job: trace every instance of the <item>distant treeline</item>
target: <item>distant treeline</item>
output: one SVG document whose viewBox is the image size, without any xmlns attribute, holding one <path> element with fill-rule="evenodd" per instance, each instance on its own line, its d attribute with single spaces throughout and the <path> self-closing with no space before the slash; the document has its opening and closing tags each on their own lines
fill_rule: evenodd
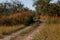
<svg viewBox="0 0 60 40">
<path fill-rule="evenodd" d="M 32 23 L 35 22 L 35 21 L 36 17 L 35 19 L 36 15 L 35 14 L 37 13 L 33 11 L 28 9 L 26 6 L 25 8 L 23 4 L 20 3 L 22 2 L 16 1 L 12 1 L 11 3 L 9 2 L 0 3 L 0 25 L 13 25 L 22 24 L 26 24 L 27 25 Z"/>
<path fill-rule="evenodd" d="M 0 3 L 0 15 L 8 15 L 18 12 L 26 11 L 30 10 L 26 7 L 24 7 L 24 6 L 21 2 L 17 0 L 17 1 L 6 2 Z"/>
<path fill-rule="evenodd" d="M 35 8 L 36 6 L 36 10 L 38 14 L 43 15 L 56 16 L 60 16 L 60 1 L 53 3 L 50 2 L 53 0 L 35 0 L 34 3 Z"/>
</svg>

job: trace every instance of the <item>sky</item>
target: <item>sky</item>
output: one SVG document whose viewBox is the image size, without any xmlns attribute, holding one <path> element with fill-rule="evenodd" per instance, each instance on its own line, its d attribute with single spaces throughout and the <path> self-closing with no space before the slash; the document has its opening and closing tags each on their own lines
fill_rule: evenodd
<svg viewBox="0 0 60 40">
<path fill-rule="evenodd" d="M 52 0 L 51 2 L 53 3 L 59 1 L 57 0 Z"/>
<path fill-rule="evenodd" d="M 33 4 L 33 0 L 21 0 L 19 1 L 23 1 L 22 2 L 25 6 L 26 7 L 27 7 L 33 10 L 36 9 L 32 6 Z"/>
<path fill-rule="evenodd" d="M 29 9 L 35 10 L 35 8 L 32 6 L 33 5 L 33 0 L 20 0 L 24 4 L 24 7 L 28 7 Z M 52 0 L 52 3 L 57 2 L 57 0 Z M 4 0 L 0 0 L 0 2 L 4 1 Z M 5 0 L 6 1 L 6 0 Z M 10 0 L 9 0 L 10 1 Z"/>
<path fill-rule="evenodd" d="M 19 1 L 23 1 L 22 2 L 25 6 L 26 8 L 26 6 L 31 9 L 34 10 L 36 9 L 32 6 L 34 2 L 32 1 L 34 0 L 21 0 Z M 51 2 L 53 3 L 59 1 L 57 0 L 52 0 Z"/>
</svg>

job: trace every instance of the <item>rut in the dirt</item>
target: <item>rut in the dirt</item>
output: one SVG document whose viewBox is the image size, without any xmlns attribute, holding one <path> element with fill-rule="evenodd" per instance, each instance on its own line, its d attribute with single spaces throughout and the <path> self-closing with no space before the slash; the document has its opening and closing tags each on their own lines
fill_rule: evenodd
<svg viewBox="0 0 60 40">
<path fill-rule="evenodd" d="M 5 38 L 1 39 L 0 40 L 12 40 L 10 39 L 19 40 L 31 40 L 32 39 L 32 35 L 33 37 L 38 31 L 39 33 L 39 29 L 40 31 L 44 25 L 44 23 L 40 23 L 42 24 L 38 24 L 40 25 L 38 26 L 28 33 L 24 36 L 20 36 L 20 33 L 23 31 L 32 27 L 32 25 L 25 28 L 16 32 L 11 34 L 11 35 L 6 36 Z"/>
<path fill-rule="evenodd" d="M 32 37 L 37 33 L 44 27 L 44 23 L 41 24 L 35 29 L 30 32 L 30 33 L 23 37 L 19 36 L 16 37 L 15 40 L 32 40 Z"/>
</svg>

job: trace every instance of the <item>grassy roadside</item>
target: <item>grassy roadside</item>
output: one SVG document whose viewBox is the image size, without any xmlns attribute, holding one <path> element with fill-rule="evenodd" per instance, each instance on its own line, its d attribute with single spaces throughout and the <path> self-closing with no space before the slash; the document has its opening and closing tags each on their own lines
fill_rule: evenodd
<svg viewBox="0 0 60 40">
<path fill-rule="evenodd" d="M 26 26 L 22 24 L 23 25 L 20 25 L 16 26 L 18 25 L 14 26 L 8 26 L 10 27 L 5 26 L 1 26 L 0 29 L 0 38 L 2 38 L 2 36 L 10 34 L 18 30 L 25 28 Z"/>
<path fill-rule="evenodd" d="M 46 20 L 46 26 L 45 24 L 44 29 L 43 27 L 41 31 L 38 32 L 40 33 L 38 33 L 34 36 L 33 36 L 32 40 L 60 40 L 60 18 L 48 18 L 48 20 Z"/>
</svg>

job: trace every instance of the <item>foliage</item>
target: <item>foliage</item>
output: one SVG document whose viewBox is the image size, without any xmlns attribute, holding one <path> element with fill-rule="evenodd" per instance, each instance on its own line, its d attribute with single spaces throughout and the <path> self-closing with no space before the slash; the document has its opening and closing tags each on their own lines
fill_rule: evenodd
<svg viewBox="0 0 60 40">
<path fill-rule="evenodd" d="M 30 8 L 24 7 L 23 3 L 22 5 L 20 1 L 12 1 L 11 3 L 9 2 L 0 3 L 0 25 L 13 25 L 22 24 L 29 25 L 29 24 L 34 22 L 35 19 L 33 19 L 35 16 L 34 12 L 35 14 L 35 12 L 31 10 L 28 9 Z"/>
<path fill-rule="evenodd" d="M 13 1 L 11 2 L 6 2 L 0 3 L 0 14 L 9 15 L 13 13 L 19 12 L 19 11 L 23 10 L 23 3 L 22 5 L 20 1 Z"/>
<path fill-rule="evenodd" d="M 60 8 L 59 3 L 60 5 L 59 1 L 58 3 L 50 3 L 51 0 L 38 0 L 36 1 L 35 1 L 34 5 L 36 6 L 36 10 L 38 13 L 39 14 L 44 15 L 48 14 L 46 15 L 53 16 L 60 16 Z"/>
<path fill-rule="evenodd" d="M 24 12 L 16 13 L 12 15 L 7 16 L 3 15 L 5 16 L 1 16 L 0 21 L 0 25 L 10 25 L 23 24 L 29 24 L 33 22 L 33 18 L 34 16 L 33 17 L 32 12 L 28 11 L 25 12 L 24 10 Z"/>
</svg>

